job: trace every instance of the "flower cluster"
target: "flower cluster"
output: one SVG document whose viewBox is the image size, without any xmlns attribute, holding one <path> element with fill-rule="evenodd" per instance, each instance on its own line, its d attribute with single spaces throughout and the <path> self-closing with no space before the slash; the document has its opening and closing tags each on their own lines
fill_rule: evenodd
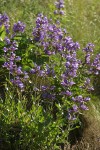
<svg viewBox="0 0 100 150">
<path fill-rule="evenodd" d="M 80 110 L 88 110 L 88 106 L 87 108 L 86 104 L 89 100 L 90 102 L 90 97 L 83 97 L 82 95 L 78 95 L 80 96 L 72 97 L 72 102 L 73 100 L 76 104 L 73 105 L 68 111 L 68 119 L 70 120 L 74 120 L 78 117 L 77 116 L 80 112 Z"/>
<path fill-rule="evenodd" d="M 8 71 L 9 69 L 10 78 L 11 82 L 16 85 L 20 88 L 23 89 L 24 87 L 24 85 L 22 81 L 24 77 L 24 79 L 28 78 L 28 74 L 27 73 L 22 71 L 22 67 L 21 66 L 17 66 L 17 61 L 18 63 L 21 59 L 21 57 L 16 55 L 16 50 L 18 50 L 18 43 L 13 39 L 17 32 L 18 33 L 23 33 L 25 28 L 25 24 L 19 21 L 17 22 L 19 23 L 15 23 L 13 26 L 13 30 L 14 34 L 10 37 L 11 38 L 5 37 L 5 45 L 3 49 L 4 53 L 5 63 L 3 64 L 3 68 L 4 66 Z M 7 33 L 11 32 L 9 30 L 9 17 L 5 14 L 1 15 L 0 13 L 0 28 L 3 24 L 5 26 L 6 32 Z"/>
<path fill-rule="evenodd" d="M 86 102 L 91 100 L 90 99 L 89 97 L 83 97 L 82 95 L 78 95 L 80 96 L 72 97 L 72 101 L 76 102 L 77 104 L 78 102 L 79 108 L 80 108 L 84 110 L 88 109 L 85 105 Z"/>
<path fill-rule="evenodd" d="M 5 14 L 0 14 L 0 26 L 1 28 L 3 24 L 4 25 L 6 30 L 6 33 L 9 33 L 9 26 L 10 28 L 9 21 L 9 17 Z"/>
<path fill-rule="evenodd" d="M 83 98 L 83 96 L 80 104 L 76 104 L 79 102 L 77 100 L 75 101 L 72 100 L 72 98 L 75 93 L 73 89 L 73 87 L 77 86 L 79 89 L 82 88 L 83 90 L 90 91 L 94 89 L 90 83 L 90 79 L 88 78 L 89 79 L 84 78 L 82 84 L 84 85 L 80 87 L 80 83 L 79 86 L 79 88 L 77 84 L 78 84 L 75 80 L 75 79 L 79 77 L 79 74 L 81 74 L 80 70 L 80 66 L 81 68 L 83 64 L 81 60 L 77 59 L 77 55 L 76 53 L 80 48 L 80 46 L 78 42 L 74 42 L 71 37 L 67 36 L 66 37 L 66 32 L 55 24 L 53 24 L 45 17 L 41 14 L 40 14 L 37 19 L 36 22 L 36 28 L 33 29 L 33 31 L 34 41 L 39 43 L 39 46 L 43 49 L 45 54 L 50 56 L 59 53 L 61 58 L 60 60 L 62 65 L 64 66 L 64 70 L 65 71 L 61 70 L 60 75 L 61 83 L 60 81 L 60 86 L 62 90 L 58 93 L 56 93 L 53 91 L 54 93 L 51 92 L 54 95 L 55 99 L 56 99 L 58 95 L 67 99 L 67 98 L 74 103 L 72 107 L 69 109 L 68 113 L 70 117 L 69 118 L 70 120 L 74 118 L 75 119 L 80 110 L 88 110 L 86 103 L 88 100 L 86 102 L 86 98 Z M 92 55 L 94 46 L 92 43 L 89 43 L 83 50 L 85 53 L 85 63 L 88 67 L 88 65 L 90 62 L 90 56 Z M 50 90 L 50 88 L 48 93 L 47 89 L 48 91 L 48 87 L 45 91 L 45 94 L 43 91 L 43 96 L 42 98 L 46 99 L 50 98 Z M 47 74 L 44 70 L 44 76 L 45 74 L 47 78 L 49 74 Z M 41 70 L 38 70 L 38 75 L 40 74 Z M 87 71 L 89 71 L 88 68 L 87 66 Z M 78 94 L 77 97 L 75 98 L 78 98 Z M 52 77 L 54 76 L 52 75 L 51 75 Z"/>
<path fill-rule="evenodd" d="M 51 103 L 47 100 L 55 100 L 56 96 L 55 91 L 54 93 L 55 86 L 41 86 L 41 99 L 42 99 L 49 102 L 49 103 Z M 51 102 L 52 102 L 53 101 L 51 101 Z"/>
<path fill-rule="evenodd" d="M 83 52 L 84 51 L 87 53 L 93 52 L 94 44 L 90 43 L 89 42 L 85 48 L 83 48 Z"/>
<path fill-rule="evenodd" d="M 24 79 L 28 78 L 28 76 L 27 72 L 23 72 L 22 69 L 22 67 L 17 65 L 17 61 L 18 63 L 21 59 L 21 57 L 16 55 L 16 50 L 18 50 L 18 45 L 16 41 L 14 39 L 13 41 L 11 40 L 7 37 L 5 39 L 6 46 L 3 48 L 4 52 L 4 57 L 6 61 L 5 62 L 3 65 L 3 67 L 4 67 L 8 70 L 9 70 L 10 79 L 13 84 L 17 86 L 18 86 L 22 91 L 24 87 L 23 80 Z"/>
<path fill-rule="evenodd" d="M 89 72 L 90 74 L 94 74 L 98 75 L 100 70 L 100 53 L 98 54 L 97 55 L 94 59 L 93 61 L 91 58 L 91 57 L 93 54 L 93 52 L 94 44 L 90 43 L 88 44 L 87 44 L 86 48 L 83 49 L 83 50 L 85 53 L 85 64 L 89 64 L 88 65 L 90 68 Z"/>
<path fill-rule="evenodd" d="M 14 33 L 19 32 L 23 33 L 25 29 L 25 24 L 20 21 L 19 21 L 13 25 L 13 29 Z"/>
<path fill-rule="evenodd" d="M 70 51 L 75 51 L 80 48 L 79 43 L 75 42 L 74 43 L 71 37 L 67 37 L 66 34 L 65 30 L 63 30 L 55 24 L 53 24 L 46 18 L 48 17 L 44 17 L 41 13 L 37 18 L 36 23 L 36 28 L 33 29 L 33 31 L 34 41 L 39 42 L 39 44 L 43 47 L 45 54 L 49 55 L 53 55 L 57 53 L 63 54 L 64 57 L 64 52 L 65 54 L 67 50 Z"/>
<path fill-rule="evenodd" d="M 86 64 L 90 64 L 91 62 L 91 56 L 93 53 L 94 44 L 90 43 L 89 42 L 85 48 L 83 48 L 83 52 L 85 52 L 85 62 Z"/>
<path fill-rule="evenodd" d="M 65 7 L 64 4 L 64 0 L 57 0 L 57 2 L 55 2 L 55 7 L 56 5 L 57 10 L 54 11 L 54 15 L 55 14 L 65 15 L 64 14 L 63 8 Z"/>
<path fill-rule="evenodd" d="M 80 49 L 80 46 L 78 42 L 73 42 L 72 38 L 68 36 L 69 37 L 65 37 L 64 42 L 64 44 L 68 51 L 73 52 L 77 50 L 78 49 Z"/>
<path fill-rule="evenodd" d="M 34 66 L 35 67 L 31 69 L 30 72 L 32 74 L 34 74 L 40 77 L 47 77 L 45 76 L 51 77 L 49 76 L 53 77 L 55 76 L 55 74 L 54 69 L 47 64 L 43 70 L 42 67 L 43 66 L 38 66 L 35 62 Z"/>
<path fill-rule="evenodd" d="M 93 91 L 94 89 L 91 83 L 91 82 L 90 78 L 86 78 L 84 82 L 84 84 L 82 88 L 88 91 L 89 92 Z"/>
<path fill-rule="evenodd" d="M 74 78 L 78 77 L 77 76 L 77 72 L 79 68 L 80 62 L 77 58 L 76 55 L 76 49 L 79 49 L 79 45 L 77 42 L 77 44 L 73 42 L 71 38 L 67 37 L 69 38 L 65 38 L 67 39 L 71 39 L 66 41 L 68 42 L 65 43 L 65 48 L 67 48 L 66 50 L 67 52 L 68 53 L 63 56 L 64 57 L 66 61 L 65 62 L 65 70 L 63 74 L 61 74 L 61 78 L 62 78 L 61 84 L 63 87 L 65 91 L 66 92 L 62 92 L 66 94 L 64 95 L 71 96 L 73 93 L 69 90 L 71 90 L 72 86 L 76 84 L 74 81 Z"/>
<path fill-rule="evenodd" d="M 91 72 L 97 75 L 100 73 L 100 52 L 95 58 L 92 64 L 91 65 Z"/>
<path fill-rule="evenodd" d="M 36 23 L 36 28 L 33 29 L 33 32 L 34 40 L 39 42 L 43 48 L 45 53 L 45 54 L 50 55 L 55 54 L 58 49 L 60 51 L 63 50 L 63 48 L 60 42 L 60 40 L 62 40 L 63 33 L 61 29 L 56 26 L 55 24 L 51 24 L 48 20 L 46 16 L 45 18 L 41 13 L 37 18 Z"/>
<path fill-rule="evenodd" d="M 36 26 L 33 30 L 33 38 L 32 40 L 34 44 L 34 47 L 38 45 L 39 51 L 40 49 L 39 54 L 41 57 L 45 55 L 48 57 L 48 61 L 43 63 L 39 65 L 36 61 L 32 60 L 30 61 L 33 61 L 32 65 L 35 66 L 30 69 L 29 73 L 23 70 L 20 64 L 21 57 L 17 56 L 18 44 L 14 39 L 15 39 L 16 33 L 23 33 L 25 28 L 25 26 L 22 22 L 18 21 L 18 22 L 14 24 L 13 29 L 14 36 L 12 36 L 10 40 L 7 36 L 5 39 L 4 56 L 6 61 L 3 66 L 9 70 L 10 78 L 11 82 L 18 87 L 23 91 L 25 87 L 25 81 L 30 80 L 30 84 L 28 87 L 32 91 L 34 96 L 36 96 L 37 91 L 41 98 L 41 101 L 45 101 L 46 102 L 50 100 L 52 104 L 57 102 L 57 103 L 61 105 L 63 104 L 62 99 L 69 101 L 69 105 L 65 107 L 70 108 L 66 111 L 68 111 L 68 119 L 70 120 L 74 120 L 79 112 L 81 111 L 79 110 L 88 110 L 88 108 L 85 103 L 91 99 L 88 97 L 84 97 L 82 91 L 82 90 L 87 91 L 93 90 L 93 87 L 92 87 L 90 78 L 83 75 L 82 82 L 80 79 L 78 82 L 78 78 L 80 78 L 81 70 L 82 72 L 81 68 L 85 66 L 85 70 L 91 72 L 91 73 L 95 72 L 95 74 L 98 74 L 100 69 L 100 54 L 97 55 L 93 62 L 92 62 L 91 58 L 93 51 L 94 45 L 91 43 L 87 44 L 86 48 L 82 49 L 85 54 L 85 65 L 83 65 L 82 61 L 77 58 L 77 52 L 80 48 L 80 46 L 78 42 L 74 42 L 71 37 L 67 36 L 66 31 L 58 26 L 57 24 L 52 23 L 52 21 L 50 20 L 42 14 L 39 14 L 36 20 Z M 64 3 L 63 0 L 59 0 L 58 2 L 57 0 L 56 7 L 57 7 L 59 11 L 64 7 Z M 37 47 L 33 54 L 37 54 Z M 77 94 L 75 87 L 80 91 Z M 7 22 L 7 17 L 3 22 Z M 56 58 L 60 60 L 57 62 Z"/>
</svg>

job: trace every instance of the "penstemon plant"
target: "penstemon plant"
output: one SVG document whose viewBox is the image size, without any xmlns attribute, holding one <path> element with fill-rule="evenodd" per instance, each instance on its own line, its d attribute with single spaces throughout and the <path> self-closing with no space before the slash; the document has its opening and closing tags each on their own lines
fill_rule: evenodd
<svg viewBox="0 0 100 150">
<path fill-rule="evenodd" d="M 83 48 L 83 53 L 84 57 L 82 60 L 78 58 L 77 51 L 81 50 L 78 42 L 74 42 L 71 37 L 67 35 L 67 33 L 58 23 L 54 23 L 42 14 L 39 14 L 36 20 L 36 25 L 33 29 L 32 36 L 30 37 L 25 34 L 25 24 L 19 21 L 13 25 L 12 29 L 10 29 L 9 20 L 8 16 L 5 13 L 4 15 L 0 14 L 0 23 L 1 31 L 5 33 L 5 37 L 6 38 L 2 39 L 3 44 L 3 53 L 1 57 L 5 58 L 4 59 L 4 63 L 1 68 L 8 71 L 5 75 L 7 79 L 6 84 L 6 88 L 5 97 L 1 99 L 1 104 L 2 108 L 4 107 L 2 114 L 3 121 L 2 122 L 5 128 L 1 128 L 2 132 L 1 136 L 5 138 L 4 131 L 7 132 L 6 140 L 9 141 L 13 148 L 18 149 L 30 149 L 34 150 L 38 149 L 49 150 L 59 149 L 62 144 L 68 142 L 68 138 L 70 131 L 74 129 L 77 122 L 79 122 L 79 116 L 84 110 L 88 110 L 87 102 L 91 100 L 90 95 L 93 89 L 92 82 L 92 76 L 100 74 L 100 53 L 96 57 L 93 55 L 93 51 L 94 45 L 91 43 L 87 44 L 86 48 Z M 60 0 L 55 3 L 57 9 L 54 14 L 64 15 L 62 10 L 64 7 L 64 0 Z M 18 134 L 15 130 L 15 124 L 18 125 Z M 8 134 L 10 129 L 10 132 L 12 129 L 12 134 Z M 15 142 L 15 147 L 11 140 L 11 139 Z M 9 130 L 7 128 L 8 123 L 9 125 Z M 18 135 L 18 139 L 14 136 Z M 21 49 L 23 51 L 20 53 Z M 4 116 L 7 114 L 7 117 Z"/>
</svg>

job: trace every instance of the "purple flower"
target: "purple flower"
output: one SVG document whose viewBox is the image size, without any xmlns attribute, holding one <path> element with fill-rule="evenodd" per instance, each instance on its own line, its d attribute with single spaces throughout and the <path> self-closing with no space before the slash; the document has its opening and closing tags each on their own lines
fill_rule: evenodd
<svg viewBox="0 0 100 150">
<path fill-rule="evenodd" d="M 56 9 L 54 13 L 57 14 L 64 15 L 64 11 L 61 9 L 65 7 L 64 5 L 64 1 L 62 0 L 57 0 L 59 1 L 55 2 L 55 7 L 56 5 L 57 11 Z"/>
<path fill-rule="evenodd" d="M 50 90 L 54 90 L 56 87 L 57 86 L 52 86 L 51 85 Z"/>
<path fill-rule="evenodd" d="M 67 116 L 68 120 L 73 121 L 77 119 L 75 114 L 71 113 L 69 109 L 68 114 Z"/>
<path fill-rule="evenodd" d="M 23 33 L 25 28 L 25 24 L 20 21 L 19 21 L 13 25 L 13 30 L 16 34 L 16 32 L 20 32 Z"/>
<path fill-rule="evenodd" d="M 10 28 L 9 22 L 9 18 L 4 12 L 3 16 L 1 13 L 0 16 L 0 28 L 3 24 L 5 26 L 6 32 L 7 33 L 9 33 L 9 26 Z"/>
<path fill-rule="evenodd" d="M 35 69 L 31 69 L 30 72 L 30 73 L 35 74 L 36 73 Z"/>
<path fill-rule="evenodd" d="M 90 64 L 90 53 L 87 53 L 85 57 L 85 62 L 86 64 Z"/>
<path fill-rule="evenodd" d="M 72 94 L 73 93 L 67 90 L 66 93 L 67 96 L 71 96 Z"/>
<path fill-rule="evenodd" d="M 82 103 L 83 101 L 83 96 L 82 95 L 78 95 L 80 96 L 72 97 L 72 101 Z"/>
<path fill-rule="evenodd" d="M 4 47 L 3 50 L 5 52 L 9 51 L 8 50 L 8 48 Z"/>
<path fill-rule="evenodd" d="M 21 59 L 21 57 L 20 56 L 16 56 L 15 60 L 18 61 L 22 60 Z"/>
<path fill-rule="evenodd" d="M 75 49 L 76 51 L 76 49 L 80 49 L 80 45 L 77 41 L 74 45 Z"/>
<path fill-rule="evenodd" d="M 91 73 L 98 74 L 99 74 L 100 68 L 100 53 L 97 55 L 96 56 L 94 59 L 93 63 L 91 64 L 91 68 L 90 69 Z"/>
<path fill-rule="evenodd" d="M 55 14 L 57 15 L 58 14 L 58 10 L 55 10 L 54 13 Z"/>
<path fill-rule="evenodd" d="M 41 69 L 40 66 L 39 67 L 36 63 L 34 68 L 30 70 L 30 73 L 35 74 L 37 73 L 38 75 L 41 70 L 39 69 Z"/>
<path fill-rule="evenodd" d="M 16 47 L 12 45 L 11 45 L 9 49 L 12 51 L 18 50 L 17 49 L 17 47 Z"/>
<path fill-rule="evenodd" d="M 22 69 L 22 67 L 18 67 L 17 69 L 16 67 L 15 73 L 16 71 L 17 75 L 19 75 L 23 74 Z"/>
<path fill-rule="evenodd" d="M 83 110 L 88 110 L 88 107 L 86 105 L 82 104 L 81 106 L 80 104 L 80 108 Z"/>
<path fill-rule="evenodd" d="M 69 86 L 71 86 L 75 84 L 75 82 L 73 81 L 69 81 Z"/>
<path fill-rule="evenodd" d="M 84 101 L 86 101 L 86 102 L 91 100 L 91 98 L 90 97 L 86 97 L 85 99 L 84 97 Z"/>
<path fill-rule="evenodd" d="M 69 61 L 66 62 L 66 67 L 70 67 L 71 65 Z"/>
<path fill-rule="evenodd" d="M 55 98 L 55 94 L 49 93 L 45 91 L 45 93 L 42 93 L 42 98 L 45 99 L 54 100 Z"/>
<path fill-rule="evenodd" d="M 80 49 L 80 46 L 78 42 L 74 43 L 71 37 L 67 36 L 69 37 L 65 37 L 64 42 L 64 44 L 67 50 L 70 51 L 77 51 L 75 50 Z"/>
<path fill-rule="evenodd" d="M 66 92 L 61 92 L 61 95 L 71 96 L 72 94 L 73 93 L 68 90 L 64 91 Z"/>
<path fill-rule="evenodd" d="M 10 39 L 7 37 L 4 39 L 7 45 L 10 45 L 11 43 Z"/>
<path fill-rule="evenodd" d="M 14 61 L 16 56 L 16 54 L 12 52 L 10 57 L 10 61 Z"/>
<path fill-rule="evenodd" d="M 61 81 L 61 85 L 66 86 L 67 86 L 69 82 L 68 81 L 68 80 L 64 78 L 62 82 Z"/>
<path fill-rule="evenodd" d="M 47 90 L 47 86 L 41 86 L 41 90 L 44 91 L 46 91 Z"/>
<path fill-rule="evenodd" d="M 32 89 L 36 92 L 40 91 L 39 90 L 39 88 L 35 87 Z"/>
<path fill-rule="evenodd" d="M 19 88 L 23 89 L 24 88 L 24 84 L 22 83 L 20 83 L 18 84 Z"/>
<path fill-rule="evenodd" d="M 83 88 L 87 89 L 88 91 L 92 90 L 91 82 L 90 78 L 86 78 L 85 82 L 84 83 Z"/>
<path fill-rule="evenodd" d="M 62 10 L 60 10 L 59 13 L 60 15 L 64 15 L 66 13 Z"/>
<path fill-rule="evenodd" d="M 94 89 L 93 85 L 92 87 L 90 87 L 89 86 L 88 91 L 93 91 Z"/>
<path fill-rule="evenodd" d="M 12 61 L 8 62 L 8 64 L 7 69 L 11 71 L 12 72 L 14 66 L 14 62 Z"/>
<path fill-rule="evenodd" d="M 8 68 L 9 65 L 8 62 L 4 62 L 3 67 Z"/>
<path fill-rule="evenodd" d="M 15 79 L 11 79 L 11 82 L 17 86 L 21 89 L 25 88 L 24 87 L 24 85 L 21 80 L 19 76 L 15 76 L 17 77 Z"/>
<path fill-rule="evenodd" d="M 94 44 L 90 43 L 89 42 L 83 50 L 84 51 L 87 53 L 89 53 L 93 52 Z"/>
<path fill-rule="evenodd" d="M 23 72 L 24 76 L 24 79 L 28 79 L 29 77 L 28 73 L 25 71 Z"/>
<path fill-rule="evenodd" d="M 77 112 L 78 110 L 78 106 L 77 105 L 73 105 L 72 110 L 72 111 Z"/>
<path fill-rule="evenodd" d="M 9 17 L 5 14 L 1 15 L 3 14 L 0 14 L 0 27 L 3 23 L 4 24 L 9 22 Z"/>
<path fill-rule="evenodd" d="M 47 50 L 45 50 L 45 54 L 50 55 L 54 54 L 50 51 L 48 50 Z"/>
<path fill-rule="evenodd" d="M 46 75 L 51 76 L 53 76 L 54 78 L 55 74 L 54 69 L 48 65 L 46 65 L 45 72 L 46 70 Z"/>
</svg>

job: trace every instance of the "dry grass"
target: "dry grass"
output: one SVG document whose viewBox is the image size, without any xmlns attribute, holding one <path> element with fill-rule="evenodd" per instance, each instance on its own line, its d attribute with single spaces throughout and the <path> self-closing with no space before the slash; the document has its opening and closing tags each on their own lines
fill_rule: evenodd
<svg viewBox="0 0 100 150">
<path fill-rule="evenodd" d="M 73 145 L 69 145 L 63 146 L 65 147 L 61 150 L 100 150 L 100 112 L 98 108 L 96 107 L 97 106 L 92 103 L 94 102 L 91 102 L 89 107 L 89 111 L 84 114 L 84 116 L 82 116 L 81 121 L 82 119 L 83 128 L 82 133 L 82 137 L 80 141 L 77 138 L 77 142 Z"/>
</svg>

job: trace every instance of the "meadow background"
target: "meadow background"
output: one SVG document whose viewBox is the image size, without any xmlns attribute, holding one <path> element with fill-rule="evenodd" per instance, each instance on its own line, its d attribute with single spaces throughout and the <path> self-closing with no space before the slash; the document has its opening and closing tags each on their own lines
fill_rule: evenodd
<svg viewBox="0 0 100 150">
<path fill-rule="evenodd" d="M 100 41 L 100 31 L 99 33 L 100 25 L 100 1 L 98 0 L 76 0 L 78 1 L 72 0 L 65 0 L 66 5 L 65 7 L 65 11 L 66 15 L 63 20 L 62 18 L 63 27 L 65 27 L 69 33 L 69 34 L 75 41 L 79 41 L 82 45 L 86 45 L 86 43 L 90 42 L 90 41 L 94 43 L 96 47 L 95 50 L 96 52 L 99 51 L 99 44 L 98 44 Z M 31 30 L 35 21 L 36 17 L 39 13 L 42 13 L 50 18 L 52 16 L 55 9 L 54 2 L 56 1 L 52 0 L 43 0 L 45 1 L 39 0 L 35 0 L 37 1 L 31 0 L 16 0 L 18 1 L 10 0 L 1 0 L 0 3 L 0 12 L 6 12 L 10 18 L 12 23 L 16 22 L 16 21 L 20 20 L 26 24 L 27 25 L 26 27 L 28 32 L 30 31 L 31 33 Z"/>
<path fill-rule="evenodd" d="M 68 34 L 72 37 L 74 41 L 78 41 L 81 45 L 81 47 L 84 47 L 88 42 L 94 43 L 95 47 L 94 52 L 95 54 L 100 53 L 100 5 L 100 1 L 98 0 L 65 0 L 65 16 L 60 20 L 63 28 L 67 29 Z M 56 1 L 52 0 L 24 0 L 0 0 L 0 13 L 4 13 L 4 12 L 10 17 L 11 25 L 19 20 L 25 23 L 26 25 L 26 31 L 30 36 L 32 33 L 32 29 L 34 25 L 36 20 L 36 16 L 40 13 L 42 13 L 50 18 L 54 19 L 55 20 L 54 14 L 53 13 L 55 9 L 54 2 Z M 91 139 L 94 138 L 94 144 L 92 145 L 98 145 L 100 144 L 98 140 L 95 138 L 100 138 L 100 80 L 99 75 L 94 81 L 95 90 L 92 94 L 92 99 L 90 103 L 89 101 L 89 111 L 84 113 L 85 123 L 83 123 L 84 129 L 87 125 L 91 126 L 85 129 L 83 138 L 84 138 L 88 139 L 88 141 L 91 146 Z M 80 50 L 78 56 L 82 58 L 82 54 Z M 80 146 L 82 147 L 81 143 Z"/>
</svg>

